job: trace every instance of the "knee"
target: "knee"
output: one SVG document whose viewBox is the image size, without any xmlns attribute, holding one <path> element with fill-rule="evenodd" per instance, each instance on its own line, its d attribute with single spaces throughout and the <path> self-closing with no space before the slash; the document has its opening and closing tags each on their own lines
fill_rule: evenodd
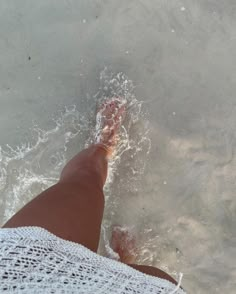
<svg viewBox="0 0 236 294">
<path fill-rule="evenodd" d="M 94 146 L 89 147 L 89 148 L 82 151 L 66 164 L 61 173 L 60 180 L 81 181 L 90 182 L 90 184 L 101 182 L 103 187 L 105 182 L 107 174 L 107 160 L 102 151 Z"/>
<path fill-rule="evenodd" d="M 140 265 L 134 264 L 128 264 L 128 265 L 137 270 L 143 273 L 153 276 L 168 280 L 169 281 L 177 285 L 177 283 L 170 275 L 159 269 L 151 266 Z"/>
</svg>

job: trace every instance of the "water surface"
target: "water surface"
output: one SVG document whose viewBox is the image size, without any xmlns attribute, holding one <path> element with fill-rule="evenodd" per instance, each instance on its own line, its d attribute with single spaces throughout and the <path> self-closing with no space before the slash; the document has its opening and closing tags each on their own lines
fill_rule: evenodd
<svg viewBox="0 0 236 294">
<path fill-rule="evenodd" d="M 112 167 L 113 173 L 106 188 L 107 207 L 105 212 L 104 225 L 105 237 L 109 238 L 110 228 L 114 223 L 130 227 L 136 235 L 140 250 L 139 262 L 160 267 L 174 275 L 181 271 L 184 275 L 183 285 L 191 293 L 235 293 L 236 224 L 235 175 L 236 168 L 235 149 L 236 102 L 236 69 L 234 61 L 236 57 L 236 2 L 211 0 L 190 1 L 138 0 L 88 0 L 84 1 L 68 0 L 16 1 L 0 0 L 0 159 L 1 223 L 35 195 L 56 181 L 65 162 L 90 141 L 97 101 L 113 90 L 124 90 L 124 80 L 119 80 L 116 74 L 123 71 L 129 80 L 127 94 L 130 101 L 135 101 L 131 110 L 131 115 L 126 122 L 122 144 L 119 155 Z M 107 66 L 113 72 L 114 76 L 103 70 Z M 104 253 L 103 234 L 100 251 Z"/>
</svg>

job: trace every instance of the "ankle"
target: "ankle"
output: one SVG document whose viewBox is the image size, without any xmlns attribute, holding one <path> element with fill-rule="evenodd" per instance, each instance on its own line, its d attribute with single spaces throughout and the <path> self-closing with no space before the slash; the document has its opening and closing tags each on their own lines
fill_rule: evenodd
<svg viewBox="0 0 236 294">
<path fill-rule="evenodd" d="M 92 146 L 94 146 L 98 149 L 96 150 L 100 150 L 97 152 L 101 152 L 104 155 L 106 159 L 109 159 L 111 157 L 113 149 L 112 151 L 112 147 L 109 147 L 104 144 L 100 143 L 97 143 Z"/>
</svg>

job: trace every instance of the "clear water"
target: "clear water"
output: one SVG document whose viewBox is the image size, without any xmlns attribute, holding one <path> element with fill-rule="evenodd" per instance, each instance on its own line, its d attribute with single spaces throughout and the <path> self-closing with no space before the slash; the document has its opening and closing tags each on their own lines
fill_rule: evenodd
<svg viewBox="0 0 236 294">
<path fill-rule="evenodd" d="M 104 254 L 111 226 L 117 224 L 130 228 L 136 236 L 140 251 L 139 262 L 160 267 L 175 276 L 179 271 L 184 273 L 183 286 L 191 293 L 235 293 L 236 223 L 235 177 L 236 115 L 235 93 L 236 11 L 235 1 L 200 0 L 196 1 L 156 0 L 84 1 L 70 0 L 16 1 L 0 0 L 0 154 L 0 222 L 2 223 L 19 208 L 41 191 L 57 181 L 62 165 L 92 140 L 95 114 L 97 102 L 113 92 L 120 93 L 129 101 L 130 116 L 126 120 L 117 154 L 110 167 L 109 179 L 105 190 L 107 202 L 100 248 L 100 252 Z M 124 72 L 127 76 L 117 76 L 117 72 Z M 102 70 L 107 65 L 114 73 L 108 70 Z"/>
</svg>

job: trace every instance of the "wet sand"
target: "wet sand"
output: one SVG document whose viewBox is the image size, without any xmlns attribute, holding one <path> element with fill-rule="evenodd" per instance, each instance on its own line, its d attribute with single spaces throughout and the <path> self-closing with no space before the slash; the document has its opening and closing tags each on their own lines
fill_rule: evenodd
<svg viewBox="0 0 236 294">
<path fill-rule="evenodd" d="M 121 178 L 126 165 L 121 162 L 109 193 L 113 194 L 114 199 L 108 203 L 106 215 L 108 223 L 120 224 L 134 228 L 140 248 L 140 262 L 160 267 L 172 274 L 184 272 L 183 286 L 191 293 L 234 293 L 236 270 L 235 264 L 236 252 L 235 228 L 236 224 L 235 176 L 236 168 L 235 148 L 236 104 L 236 65 L 236 2 L 231 0 L 226 2 L 213 0 L 190 1 L 132 0 L 106 1 L 46 0 L 35 2 L 29 0 L 19 1 L 0 0 L 0 145 L 5 151 L 7 143 L 13 148 L 21 144 L 34 141 L 30 129 L 35 125 L 47 132 L 55 127 L 52 120 L 65 107 L 75 104 L 79 114 L 91 110 L 91 102 L 100 85 L 99 75 L 106 65 L 114 72 L 123 72 L 134 82 L 136 98 L 144 101 L 143 111 L 149 124 L 151 147 L 149 156 L 143 154 L 141 160 L 146 163 L 145 173 L 129 183 Z M 27 194 L 31 174 L 25 175 L 25 182 L 22 203 L 33 197 L 35 193 L 55 180 L 57 175 L 48 171 L 56 161 L 56 171 L 60 170 L 61 166 L 70 156 L 83 147 L 89 128 L 76 138 L 68 137 L 72 142 L 69 148 L 51 163 L 45 159 L 37 171 L 38 182 L 31 193 Z M 49 142 L 45 142 L 48 154 L 54 153 L 67 140 L 62 135 L 74 128 L 68 121 L 55 135 L 48 134 Z M 19 160 L 8 166 L 8 177 L 14 182 L 14 171 L 27 163 Z M 3 173 L 0 173 L 2 195 L 8 192 Z M 6 201 L 1 201 L 1 218 L 2 222 Z M 74 112 L 69 118 L 77 119 L 78 112 Z M 0 164 L 8 158 L 5 154 L 0 160 Z M 12 202 L 13 212 L 17 206 Z M 34 153 L 34 164 L 38 155 Z"/>
</svg>

